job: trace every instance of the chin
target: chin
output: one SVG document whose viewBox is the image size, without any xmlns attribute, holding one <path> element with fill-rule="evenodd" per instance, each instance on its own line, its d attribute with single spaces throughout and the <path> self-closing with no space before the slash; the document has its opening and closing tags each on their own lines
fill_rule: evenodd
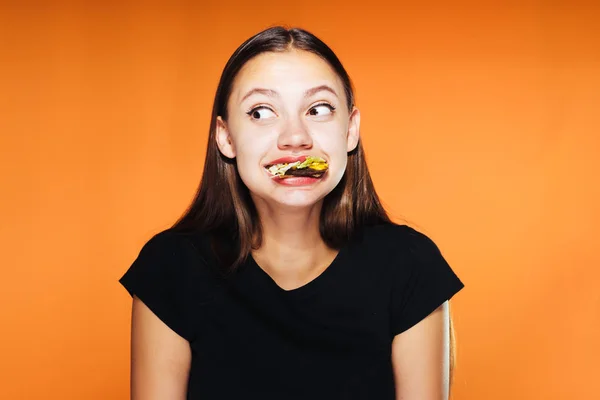
<svg viewBox="0 0 600 400">
<path fill-rule="evenodd" d="M 325 195 L 321 196 L 316 196 L 312 195 L 308 196 L 297 193 L 295 193 L 282 196 L 278 196 L 265 200 L 271 201 L 277 204 L 285 207 L 298 208 L 306 208 L 314 206 L 322 201 Z"/>
<path fill-rule="evenodd" d="M 319 188 L 315 187 L 311 188 L 307 187 L 279 187 L 275 190 L 270 191 L 260 190 L 254 190 L 250 189 L 251 195 L 255 203 L 258 201 L 276 207 L 291 208 L 300 209 L 312 207 L 322 202 L 324 198 L 330 191 L 328 188 L 322 187 Z"/>
</svg>

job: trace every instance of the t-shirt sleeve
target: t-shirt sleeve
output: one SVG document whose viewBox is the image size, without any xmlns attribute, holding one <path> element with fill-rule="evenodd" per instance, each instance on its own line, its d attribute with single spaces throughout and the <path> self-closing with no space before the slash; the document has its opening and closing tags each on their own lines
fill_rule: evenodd
<svg viewBox="0 0 600 400">
<path fill-rule="evenodd" d="M 451 298 L 465 286 L 449 265 L 434 242 L 427 236 L 411 228 L 406 227 L 402 240 L 406 242 L 401 247 L 405 250 L 394 268 L 394 274 L 392 292 L 392 318 L 391 325 L 393 335 L 401 333 L 412 327 L 425 318 L 446 301 Z"/>
<path fill-rule="evenodd" d="M 161 320 L 175 332 L 186 340 L 191 341 L 194 333 L 189 310 L 193 302 L 190 285 L 191 277 L 191 258 L 193 254 L 190 241 L 180 235 L 169 231 L 164 231 L 151 238 L 142 248 L 137 257 L 119 281 L 132 297 L 136 296 Z"/>
</svg>

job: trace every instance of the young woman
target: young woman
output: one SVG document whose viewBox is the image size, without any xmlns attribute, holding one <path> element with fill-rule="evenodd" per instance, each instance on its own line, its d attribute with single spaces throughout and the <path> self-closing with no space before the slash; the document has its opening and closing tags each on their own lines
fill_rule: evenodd
<svg viewBox="0 0 600 400">
<path fill-rule="evenodd" d="M 120 281 L 133 297 L 131 382 L 132 400 L 169 399 L 369 399 L 440 400 L 448 397 L 450 353 L 450 324 L 447 301 L 464 286 L 431 240 L 410 227 L 392 223 L 381 206 L 370 178 L 359 137 L 360 113 L 355 105 L 350 78 L 336 56 L 322 41 L 304 30 L 276 27 L 261 32 L 240 45 L 225 66 L 214 101 L 203 179 L 191 207 L 173 227 L 156 235 L 146 243 L 135 261 Z"/>
</svg>

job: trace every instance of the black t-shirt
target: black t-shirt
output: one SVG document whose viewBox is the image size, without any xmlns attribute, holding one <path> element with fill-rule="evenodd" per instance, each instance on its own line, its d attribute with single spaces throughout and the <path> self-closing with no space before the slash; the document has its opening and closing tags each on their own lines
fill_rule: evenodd
<svg viewBox="0 0 600 400">
<path fill-rule="evenodd" d="M 139 255 L 120 281 L 130 294 L 139 297 L 167 326 L 191 343 L 192 357 L 187 398 L 207 400 L 249 399 L 347 399 L 382 400 L 395 398 L 391 353 L 391 344 L 394 336 L 412 327 L 463 288 L 463 284 L 449 266 L 434 243 L 424 234 L 404 225 L 385 224 L 365 228 L 362 233 L 341 249 L 336 258 L 322 274 L 304 286 L 288 291 L 281 288 L 250 257 L 233 276 L 226 279 L 216 272 L 216 262 L 211 252 L 207 236 L 199 233 L 181 233 L 169 230 L 159 233 L 146 243 Z"/>
</svg>

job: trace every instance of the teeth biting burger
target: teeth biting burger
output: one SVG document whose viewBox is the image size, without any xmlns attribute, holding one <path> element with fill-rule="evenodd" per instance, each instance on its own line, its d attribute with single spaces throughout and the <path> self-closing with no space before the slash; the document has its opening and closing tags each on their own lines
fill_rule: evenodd
<svg viewBox="0 0 600 400">
<path fill-rule="evenodd" d="M 303 159 L 288 163 L 284 162 L 264 166 L 272 175 L 274 177 L 282 178 L 295 177 L 304 177 L 319 178 L 328 170 L 328 163 L 323 159 L 319 157 L 308 156 Z"/>
</svg>

